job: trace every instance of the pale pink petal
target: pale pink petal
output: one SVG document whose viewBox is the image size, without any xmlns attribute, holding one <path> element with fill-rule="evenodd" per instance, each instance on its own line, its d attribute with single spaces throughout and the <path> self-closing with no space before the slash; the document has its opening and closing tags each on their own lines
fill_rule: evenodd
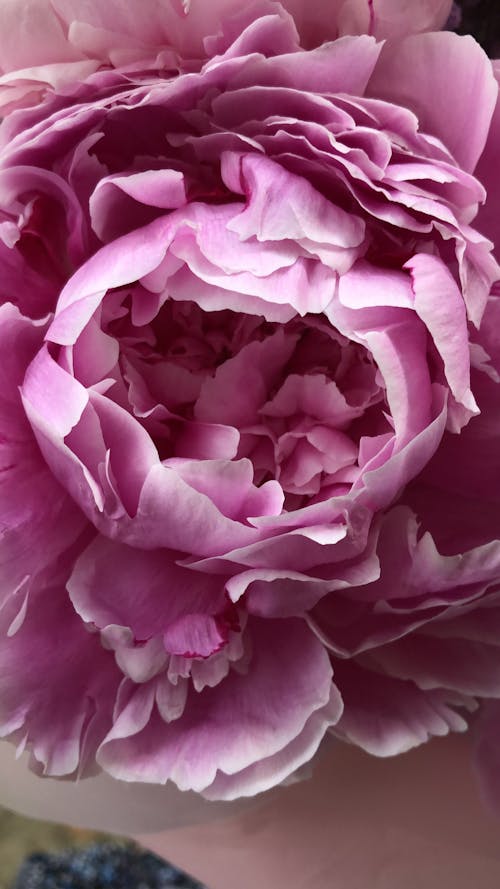
<svg viewBox="0 0 500 889">
<path fill-rule="evenodd" d="M 361 219 L 338 208 L 328 201 L 303 178 L 295 176 L 264 156 L 253 154 L 239 156 L 232 153 L 228 153 L 222 157 L 222 176 L 229 188 L 236 193 L 244 194 L 247 200 L 244 211 L 235 216 L 228 224 L 228 228 L 238 234 L 243 241 L 255 236 L 259 242 L 272 242 L 293 239 L 306 248 L 309 244 L 313 253 L 316 245 L 333 245 L 346 248 L 359 247 L 364 239 L 365 227 Z M 288 195 L 286 203 L 281 199 L 284 192 Z"/>
<path fill-rule="evenodd" d="M 462 296 L 451 274 L 443 263 L 436 257 L 424 254 L 417 254 L 404 265 L 411 271 L 415 301 L 415 309 L 418 315 L 424 322 L 432 337 L 434 343 L 443 360 L 445 375 L 451 391 L 457 401 L 461 402 L 470 416 L 478 412 L 477 404 L 470 389 L 469 354 L 465 307 Z"/>
<path fill-rule="evenodd" d="M 489 59 L 472 37 L 443 33 L 417 35 L 389 44 L 384 48 L 367 91 L 369 95 L 406 106 L 418 116 L 420 129 L 438 137 L 465 171 L 473 171 L 485 146 L 498 92 L 498 88 Z M 463 138 L 464 130 L 469 133 L 468 140 Z"/>
<path fill-rule="evenodd" d="M 311 761 L 326 733 L 338 720 L 343 708 L 342 698 L 336 686 L 332 683 L 330 700 L 326 706 L 311 715 L 299 735 L 282 750 L 271 756 L 265 758 L 233 775 L 229 775 L 219 771 L 215 779 L 208 789 L 203 792 L 203 797 L 210 800 L 233 800 L 240 797 L 251 796 L 261 793 L 293 776 L 300 767 Z"/>
</svg>

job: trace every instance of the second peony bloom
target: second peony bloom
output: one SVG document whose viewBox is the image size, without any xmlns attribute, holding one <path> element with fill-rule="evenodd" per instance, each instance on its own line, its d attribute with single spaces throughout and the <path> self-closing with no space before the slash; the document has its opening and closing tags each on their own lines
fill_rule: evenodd
<svg viewBox="0 0 500 889">
<path fill-rule="evenodd" d="M 98 72 L 5 119 L 0 132 L 0 336 L 3 358 L 0 410 L 1 445 L 0 734 L 32 752 L 32 768 L 51 776 L 81 776 L 102 769 L 124 781 L 167 782 L 220 800 L 255 794 L 284 780 L 313 756 L 327 729 L 377 755 L 395 754 L 450 730 L 463 730 L 478 701 L 499 695 L 500 673 L 489 634 L 499 618 L 500 542 L 495 500 L 500 354 L 496 337 L 498 265 L 492 253 L 495 219 L 486 200 L 498 147 L 497 81 L 491 64 L 474 40 L 449 34 L 418 35 L 381 44 L 371 36 L 345 37 L 311 50 L 302 49 L 293 19 L 273 3 L 259 17 L 238 13 L 209 41 L 211 58 L 199 63 L 132 64 Z"/>
</svg>

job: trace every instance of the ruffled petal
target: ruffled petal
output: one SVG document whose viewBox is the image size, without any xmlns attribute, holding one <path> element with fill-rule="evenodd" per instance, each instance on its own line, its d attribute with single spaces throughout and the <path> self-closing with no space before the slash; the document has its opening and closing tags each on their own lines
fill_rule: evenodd
<svg viewBox="0 0 500 889">
<path fill-rule="evenodd" d="M 446 735 L 451 731 L 466 731 L 468 722 L 453 707 L 464 708 L 471 703 L 465 698 L 439 690 L 423 691 L 412 682 L 364 670 L 352 662 L 342 662 L 334 669 L 344 704 L 344 711 L 334 730 L 337 735 L 355 744 L 373 755 L 386 757 L 401 754 L 427 741 L 432 737 Z"/>
<path fill-rule="evenodd" d="M 369 95 L 402 105 L 412 110 L 418 117 L 421 130 L 438 137 L 465 171 L 473 171 L 484 149 L 497 99 L 498 87 L 490 60 L 472 37 L 443 33 L 417 35 L 387 45 L 383 50 L 377 67 L 367 90 Z M 470 137 L 464 141 L 463 134 L 466 129 Z"/>
<path fill-rule="evenodd" d="M 145 730 L 132 728 L 125 733 L 112 730 L 101 746 L 98 759 L 106 771 L 118 778 L 158 783 L 173 780 L 180 789 L 208 790 L 220 772 L 233 777 L 232 795 L 239 795 L 237 776 L 249 767 L 282 751 L 300 735 L 312 715 L 330 703 L 332 672 L 327 655 L 302 621 L 292 619 L 281 622 L 265 622 L 254 619 L 252 630 L 252 669 L 242 675 L 232 672 L 218 688 L 190 694 L 183 717 L 166 726 L 157 714 L 152 716 Z M 243 774 L 244 791 L 248 794 L 275 783 L 273 769 L 261 774 L 255 769 L 252 785 Z M 323 735 L 329 720 L 337 721 L 342 706 L 338 700 L 327 720 L 321 717 L 316 721 L 317 740 Z M 301 735 L 305 746 L 311 743 L 309 731 Z M 295 770 L 295 757 L 289 757 L 287 769 Z M 283 777 L 283 763 L 275 762 L 276 770 Z M 293 708 L 288 705 L 289 695 L 293 695 Z"/>
</svg>

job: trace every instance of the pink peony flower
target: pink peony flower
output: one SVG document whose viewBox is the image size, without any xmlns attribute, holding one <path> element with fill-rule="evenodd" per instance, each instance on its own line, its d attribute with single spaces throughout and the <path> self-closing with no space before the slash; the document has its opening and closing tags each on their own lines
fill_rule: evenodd
<svg viewBox="0 0 500 889">
<path fill-rule="evenodd" d="M 491 251 L 499 220 L 486 190 L 495 196 L 498 141 L 497 72 L 474 40 L 445 33 L 395 37 L 385 45 L 368 36 L 347 37 L 303 51 L 293 20 L 280 6 L 264 4 L 229 18 L 204 45 L 209 57 L 196 63 L 152 53 L 149 63 L 135 54 L 48 94 L 39 105 L 9 114 L 0 131 L 0 338 L 3 345 L 1 427 L 0 735 L 31 751 L 33 768 L 47 775 L 76 777 L 104 770 L 119 780 L 174 784 L 218 800 L 256 794 L 284 780 L 313 756 L 327 730 L 377 755 L 397 754 L 436 735 L 467 728 L 466 714 L 500 692 L 496 637 L 500 567 L 496 464 L 500 358 L 497 333 L 499 267 Z"/>
</svg>

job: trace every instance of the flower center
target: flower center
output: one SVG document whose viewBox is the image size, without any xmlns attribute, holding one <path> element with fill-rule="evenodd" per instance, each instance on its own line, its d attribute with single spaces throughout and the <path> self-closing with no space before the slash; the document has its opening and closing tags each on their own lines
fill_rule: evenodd
<svg viewBox="0 0 500 889">
<path fill-rule="evenodd" d="M 217 460 L 250 459 L 254 470 L 254 482 L 259 485 L 272 478 L 279 481 L 285 493 L 285 509 L 295 509 L 308 502 L 346 493 L 358 477 L 372 438 L 391 433 L 384 388 L 376 365 L 366 348 L 343 337 L 322 314 L 295 318 L 285 324 L 272 323 L 261 317 L 227 310 L 207 312 L 195 302 L 169 299 L 149 312 L 147 304 L 152 295 L 139 286 L 132 291 L 108 293 L 102 310 L 102 328 L 120 344 L 120 386 L 108 392 L 109 397 L 126 399 L 126 406 L 149 432 L 163 461 L 213 459 Z"/>
</svg>

